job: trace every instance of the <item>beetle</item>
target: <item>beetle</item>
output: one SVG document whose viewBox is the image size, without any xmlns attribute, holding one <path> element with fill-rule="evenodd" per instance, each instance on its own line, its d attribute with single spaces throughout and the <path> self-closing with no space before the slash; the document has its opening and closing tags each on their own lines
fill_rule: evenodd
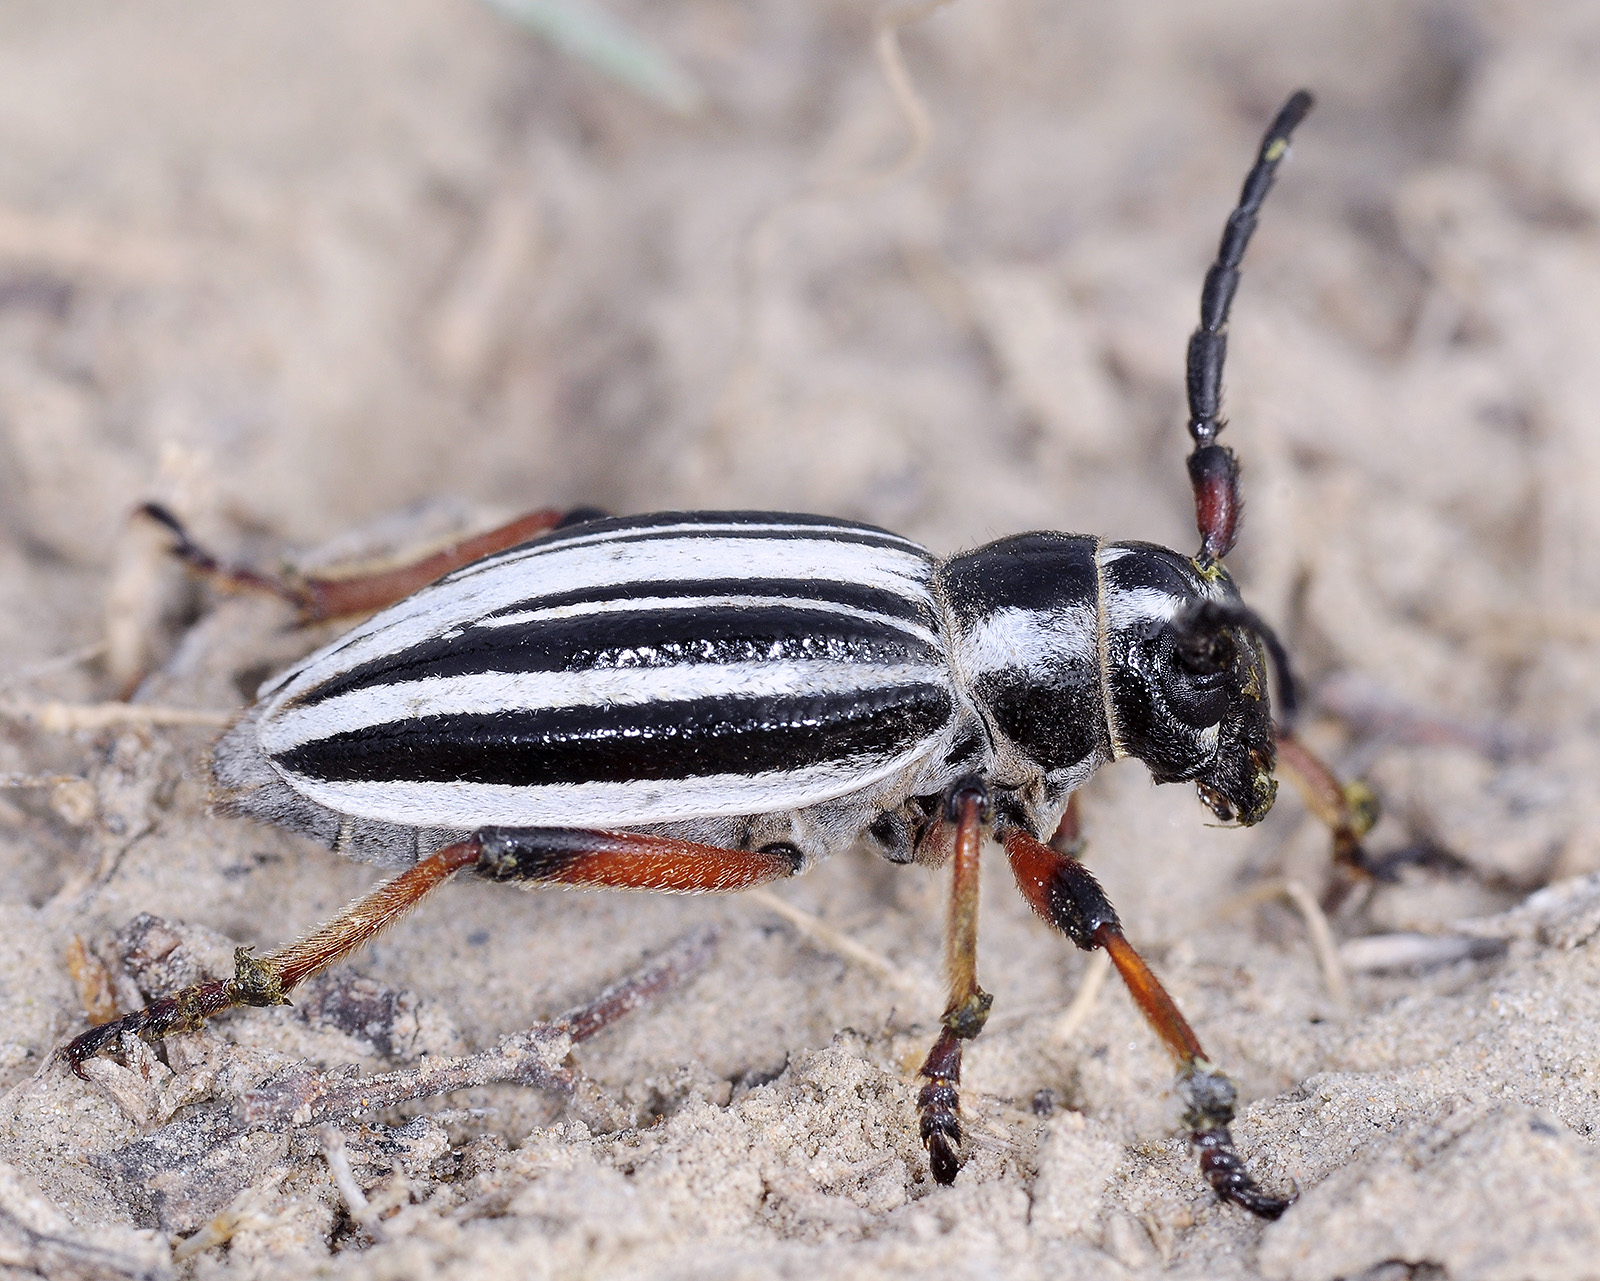
<svg viewBox="0 0 1600 1281">
<path fill-rule="evenodd" d="M 536 512 L 404 569 L 352 581 L 278 577 L 222 566 L 163 508 L 147 506 L 188 566 L 226 585 L 277 592 L 311 618 L 380 611 L 273 680 L 215 746 L 212 768 L 226 809 L 306 833 L 347 854 L 405 870 L 308 936 L 259 958 L 240 948 L 233 978 L 196 985 L 80 1035 L 61 1052 L 74 1069 L 130 1032 L 155 1041 L 233 1006 L 282 1004 L 296 984 L 352 952 L 461 870 L 510 884 L 727 892 L 786 877 L 861 841 L 893 863 L 953 864 L 946 953 L 949 993 L 940 1033 L 920 1072 L 919 1125 L 935 1181 L 952 1183 L 962 1162 L 958 1091 L 962 1045 L 981 1031 L 992 1000 L 976 983 L 977 866 L 984 842 L 998 841 L 1030 906 L 1083 950 L 1105 949 L 1176 1064 L 1185 1122 L 1206 1180 L 1221 1198 L 1273 1218 L 1289 1203 L 1257 1186 L 1231 1142 L 1236 1092 L 1125 936 L 1113 907 L 1077 857 L 1075 793 L 1104 762 L 1133 755 L 1161 782 L 1189 781 L 1219 821 L 1256 824 L 1271 807 L 1294 698 L 1288 660 L 1269 626 L 1244 604 L 1222 561 L 1235 542 L 1240 512 L 1239 466 L 1217 438 L 1227 322 L 1246 248 L 1293 131 L 1313 104 L 1304 90 L 1290 97 L 1267 129 L 1206 278 L 1187 362 L 1191 478 L 1202 545 L 1193 557 L 1145 542 L 1050 532 L 1023 533 L 944 559 L 887 530 L 829 517 L 737 511 L 609 517 L 592 510 Z M 1331 779 L 1299 745 L 1283 762 L 1299 782 Z M 1279 684 L 1275 728 L 1268 667 Z"/>
</svg>

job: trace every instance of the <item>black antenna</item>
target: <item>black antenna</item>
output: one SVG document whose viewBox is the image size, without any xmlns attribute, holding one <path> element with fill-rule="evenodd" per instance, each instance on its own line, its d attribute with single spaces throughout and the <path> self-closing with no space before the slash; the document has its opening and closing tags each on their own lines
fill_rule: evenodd
<svg viewBox="0 0 1600 1281">
<path fill-rule="evenodd" d="M 1264 135 L 1256 162 L 1245 180 L 1237 206 L 1228 217 L 1215 260 L 1207 272 L 1201 298 L 1200 323 L 1188 342 L 1186 376 L 1189 417 L 1188 429 L 1195 446 L 1187 465 L 1196 500 L 1197 525 L 1202 539 L 1198 560 L 1204 567 L 1222 559 L 1235 543 L 1241 508 L 1238 464 L 1231 450 L 1215 442 L 1225 423 L 1219 416 L 1228 318 L 1240 276 L 1240 266 L 1278 167 L 1288 151 L 1290 136 L 1315 102 L 1309 91 L 1299 90 L 1284 104 Z"/>
</svg>

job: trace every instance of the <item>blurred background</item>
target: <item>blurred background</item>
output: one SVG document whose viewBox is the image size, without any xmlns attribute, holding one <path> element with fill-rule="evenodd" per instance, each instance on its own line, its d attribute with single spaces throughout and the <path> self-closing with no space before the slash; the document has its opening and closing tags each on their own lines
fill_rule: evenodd
<svg viewBox="0 0 1600 1281">
<path fill-rule="evenodd" d="M 1359 930 L 1424 928 L 1502 909 L 1547 882 L 1600 867 L 1600 17 L 1582 0 L 1232 0 L 1214 4 L 963 0 L 900 10 L 834 1 L 444 0 L 113 5 L 0 3 L 0 704 L 0 771 L 83 770 L 107 740 L 51 736 L 15 707 L 108 699 L 153 664 L 142 698 L 226 709 L 267 660 L 203 685 L 169 663 L 194 609 L 150 584 L 126 516 L 143 499 L 166 501 L 209 543 L 240 559 L 324 562 L 545 506 L 779 508 L 867 519 L 948 552 L 1037 526 L 1195 546 L 1180 376 L 1201 280 L 1264 123 L 1294 87 L 1317 93 L 1248 256 L 1231 332 L 1226 436 L 1245 466 L 1246 522 L 1230 567 L 1297 656 L 1314 711 L 1307 732 L 1344 770 L 1370 778 L 1389 811 L 1373 845 L 1433 860 L 1368 903 Z M 1155 851 L 1102 847 L 1147 936 L 1173 938 L 1250 873 L 1320 876 L 1326 845 L 1296 805 L 1249 839 L 1203 831 L 1194 798 L 1117 771 L 1088 800 L 1098 832 L 1150 831 Z M 40 908 L 72 885 L 85 823 L 32 793 L 0 794 L 0 836 L 20 901 Z M 247 901 L 191 880 L 185 890 L 224 928 L 281 937 Z M 771 1040 L 820 1042 L 851 1013 L 819 1007 Z M 176 770 L 202 811 L 204 735 L 188 731 Z M 92 909 L 115 923 L 159 894 L 143 882 Z M 1256 1079 L 1282 1087 L 1312 1067 L 1288 1052 Z M 931 973 L 937 908 L 915 936 Z"/>
</svg>

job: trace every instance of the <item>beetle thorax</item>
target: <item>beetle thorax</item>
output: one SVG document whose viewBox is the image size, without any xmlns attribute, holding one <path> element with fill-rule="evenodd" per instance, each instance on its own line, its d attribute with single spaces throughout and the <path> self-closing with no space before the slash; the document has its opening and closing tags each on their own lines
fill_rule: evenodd
<svg viewBox="0 0 1600 1281">
<path fill-rule="evenodd" d="M 1047 810 L 1060 803 L 1112 755 L 1103 673 L 1101 597 L 1096 559 L 1100 539 L 1055 533 L 1031 533 L 1001 540 L 952 559 L 941 569 L 941 591 L 951 617 L 951 660 L 957 681 L 981 715 L 991 742 L 993 784 L 1035 794 L 1029 807 Z"/>
<path fill-rule="evenodd" d="M 1178 654 L 1176 623 L 1201 601 L 1237 602 L 1237 591 L 1223 570 L 1204 571 L 1189 558 L 1157 545 L 1053 533 L 1032 533 L 1001 540 L 950 560 L 941 570 L 940 587 L 951 621 L 950 655 L 956 682 L 981 717 L 990 741 L 993 785 L 1012 791 L 1036 827 L 1048 826 L 1057 807 L 1107 760 L 1133 755 L 1147 765 L 1158 782 L 1193 780 L 1218 815 L 1256 821 L 1270 804 L 1271 730 L 1264 663 L 1256 639 L 1236 629 L 1220 640 L 1230 655 L 1223 670 L 1199 674 L 1185 667 Z"/>
</svg>

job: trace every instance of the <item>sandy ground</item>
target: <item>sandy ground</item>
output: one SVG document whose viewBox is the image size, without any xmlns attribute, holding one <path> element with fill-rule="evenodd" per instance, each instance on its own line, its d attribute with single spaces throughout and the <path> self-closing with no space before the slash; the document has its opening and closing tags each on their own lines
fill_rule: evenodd
<svg viewBox="0 0 1600 1281">
<path fill-rule="evenodd" d="M 930 124 L 922 150 L 874 55 L 872 22 L 850 3 L 612 4 L 701 80 L 705 108 L 684 118 L 638 98 L 467 0 L 126 6 L 13 0 L 0 13 L 0 773 L 34 780 L 0 790 L 0 1263 L 10 1276 L 787 1276 L 1575 1278 L 1600 1274 L 1600 664 L 1600 33 L 1591 3 L 1175 3 L 1112 6 L 961 0 L 905 31 L 905 60 Z M 276 831 L 207 816 L 204 725 L 61 729 L 39 706 L 105 701 L 143 669 L 142 703 L 229 712 L 267 672 L 313 644 L 271 602 L 196 596 L 125 521 L 136 501 L 163 498 L 232 556 L 336 560 L 542 505 L 792 508 L 867 518 L 949 551 L 1022 528 L 1064 528 L 1192 546 L 1179 370 L 1201 276 L 1263 120 L 1300 83 L 1320 94 L 1253 248 L 1235 319 L 1227 399 L 1250 506 L 1234 572 L 1291 644 L 1315 704 L 1307 735 L 1387 805 L 1371 848 L 1431 855 L 1335 918 L 1350 989 L 1341 1001 L 1276 883 L 1323 886 L 1327 841 L 1292 795 L 1251 832 L 1214 830 L 1188 788 L 1153 788 L 1135 763 L 1108 769 L 1083 794 L 1093 868 L 1248 1105 L 1235 1133 L 1264 1183 L 1302 1196 L 1273 1226 L 1213 1201 L 1179 1135 L 1167 1062 L 1119 990 L 1077 1004 L 1087 961 L 1030 917 L 997 859 L 986 868 L 981 975 L 998 1006 L 966 1064 L 971 1157 L 953 1189 L 932 1186 L 914 1128 L 912 1071 L 936 1028 L 942 877 L 848 856 L 777 892 L 889 964 L 879 973 L 755 902 L 451 888 L 291 1010 L 249 1011 L 87 1084 L 46 1063 L 93 999 L 118 1001 L 294 935 L 373 881 L 373 873 Z M 718 943 L 700 973 L 573 1052 L 599 1090 L 580 1107 L 539 1089 L 492 1085 L 321 1127 L 309 1113 L 241 1129 L 248 1091 L 301 1065 L 373 1073 L 472 1052 L 584 1001 L 658 951 L 714 925 Z"/>
</svg>

